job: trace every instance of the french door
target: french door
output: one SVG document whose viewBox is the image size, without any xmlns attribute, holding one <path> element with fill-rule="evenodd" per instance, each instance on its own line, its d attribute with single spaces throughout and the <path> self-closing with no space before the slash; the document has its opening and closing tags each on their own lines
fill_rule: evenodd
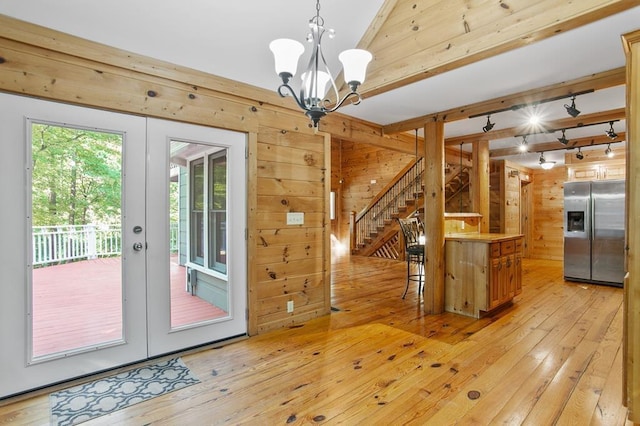
<svg viewBox="0 0 640 426">
<path fill-rule="evenodd" d="M 0 93 L 0 172 L 3 182 L 0 188 L 2 234 L 0 249 L 0 398 L 43 386 L 193 346 L 246 333 L 245 210 L 245 135 L 237 133 L 172 123 L 9 95 Z M 199 250 L 208 256 L 205 262 L 195 254 Z"/>
</svg>

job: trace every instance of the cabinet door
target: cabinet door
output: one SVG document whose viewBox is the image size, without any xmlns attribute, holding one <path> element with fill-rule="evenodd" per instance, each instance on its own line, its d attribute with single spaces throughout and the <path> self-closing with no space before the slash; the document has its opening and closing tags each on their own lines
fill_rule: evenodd
<svg viewBox="0 0 640 426">
<path fill-rule="evenodd" d="M 492 309 L 498 306 L 501 302 L 501 288 L 503 280 L 503 269 L 502 257 L 496 258 L 491 258 L 491 270 L 489 286 L 489 292 L 488 297 L 489 305 L 489 309 Z"/>
<path fill-rule="evenodd" d="M 514 275 L 515 279 L 514 278 L 515 284 L 515 295 L 519 295 L 522 291 L 522 255 L 518 253 L 516 253 L 515 258 L 515 271 Z"/>
<path fill-rule="evenodd" d="M 504 264 L 505 264 L 504 271 L 504 285 L 503 292 L 501 300 L 503 302 L 507 301 L 511 299 L 515 296 L 515 270 L 516 268 L 514 255 L 509 255 L 505 257 Z"/>
</svg>

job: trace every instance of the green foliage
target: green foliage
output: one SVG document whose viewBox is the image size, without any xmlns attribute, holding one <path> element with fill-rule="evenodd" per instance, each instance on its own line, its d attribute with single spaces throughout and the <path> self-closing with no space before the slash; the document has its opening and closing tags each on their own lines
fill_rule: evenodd
<svg viewBox="0 0 640 426">
<path fill-rule="evenodd" d="M 103 223 L 107 224 L 120 223 L 121 206 L 122 135 L 46 124 L 32 124 L 32 206 L 34 226 L 67 225 L 78 225 L 90 223 Z"/>
</svg>

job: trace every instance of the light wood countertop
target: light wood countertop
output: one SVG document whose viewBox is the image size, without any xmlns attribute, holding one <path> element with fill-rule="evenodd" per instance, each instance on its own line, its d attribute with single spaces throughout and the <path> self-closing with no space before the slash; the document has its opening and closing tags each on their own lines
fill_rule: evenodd
<svg viewBox="0 0 640 426">
<path fill-rule="evenodd" d="M 488 243 L 497 242 L 514 239 L 518 238 L 523 237 L 523 234 L 513 234 L 491 233 L 455 233 L 450 234 L 445 234 L 445 241 L 465 241 L 486 242 Z"/>
</svg>

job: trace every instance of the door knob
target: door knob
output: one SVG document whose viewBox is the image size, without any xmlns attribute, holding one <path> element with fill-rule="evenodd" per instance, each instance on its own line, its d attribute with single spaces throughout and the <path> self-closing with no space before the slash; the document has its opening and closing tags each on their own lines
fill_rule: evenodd
<svg viewBox="0 0 640 426">
<path fill-rule="evenodd" d="M 143 247 L 143 244 L 141 242 L 137 242 L 133 244 L 133 249 L 136 251 L 141 251 Z"/>
</svg>

